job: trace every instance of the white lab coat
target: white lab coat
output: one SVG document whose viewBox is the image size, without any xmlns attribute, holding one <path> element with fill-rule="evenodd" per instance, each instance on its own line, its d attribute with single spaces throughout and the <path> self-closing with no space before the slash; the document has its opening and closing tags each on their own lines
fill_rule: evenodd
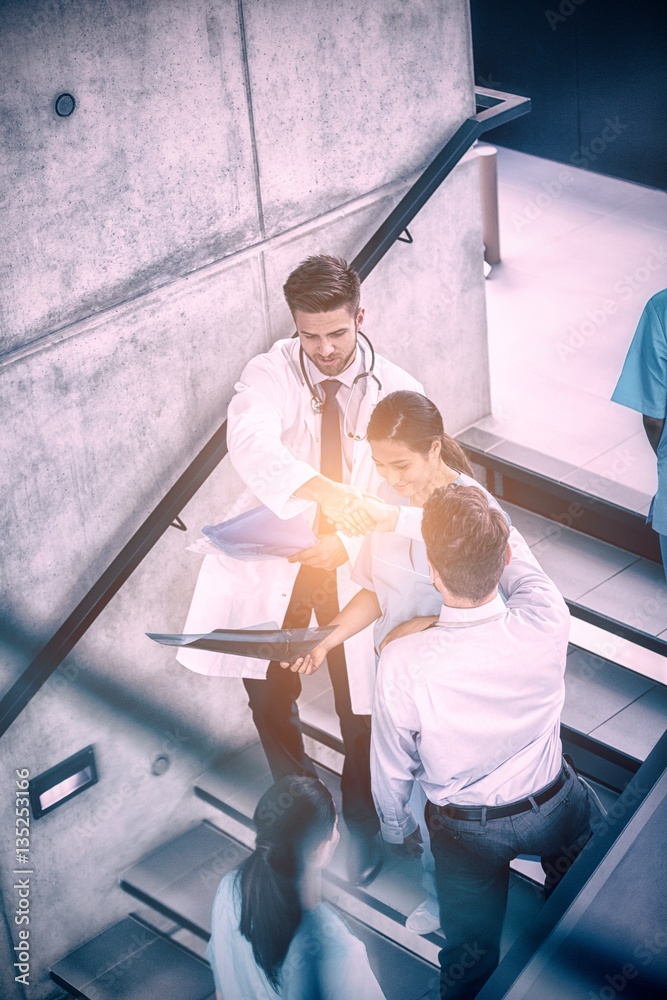
<svg viewBox="0 0 667 1000">
<path fill-rule="evenodd" d="M 257 356 L 245 366 L 228 409 L 228 444 L 231 463 L 247 487 L 232 511 L 233 515 L 263 504 L 283 519 L 302 512 L 313 522 L 317 508 L 314 503 L 293 497 L 294 491 L 319 473 L 321 416 L 315 414 L 299 362 L 299 339 L 277 341 L 267 353 Z M 204 558 L 183 633 L 204 633 L 217 628 L 241 628 L 271 621 L 282 623 L 300 564 L 281 559 L 243 562 L 220 553 Z M 345 642 L 353 712 L 370 715 L 375 677 L 375 660 L 371 627 Z M 372 411 L 379 399 L 401 388 L 423 393 L 423 387 L 405 371 L 378 355 L 374 367 L 383 389 L 371 378 L 362 379 L 353 392 L 363 395 L 353 433 L 364 434 Z M 176 659 L 191 670 L 208 675 L 265 678 L 269 662 L 198 650 L 180 649 Z M 366 491 L 376 492 L 382 482 L 375 470 L 367 441 L 354 441 L 350 484 Z M 350 574 L 362 540 L 341 536 L 351 559 L 337 570 L 340 608 L 344 607 L 360 588 L 352 582 Z"/>
</svg>

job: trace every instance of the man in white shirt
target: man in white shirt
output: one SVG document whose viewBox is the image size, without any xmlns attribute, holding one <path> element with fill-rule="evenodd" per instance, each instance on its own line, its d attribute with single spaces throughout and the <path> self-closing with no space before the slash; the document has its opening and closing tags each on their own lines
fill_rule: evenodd
<svg viewBox="0 0 667 1000">
<path fill-rule="evenodd" d="M 540 568 L 522 537 L 476 487 L 455 486 L 437 491 L 425 504 L 422 529 L 433 580 L 443 599 L 443 609 L 431 627 L 388 644 L 381 656 L 373 712 L 371 767 L 373 793 L 385 840 L 400 844 L 413 835 L 418 825 L 408 806 L 414 778 L 420 782 L 428 799 L 427 814 L 436 869 L 436 887 L 446 945 L 440 953 L 442 998 L 474 998 L 498 963 L 500 937 L 506 907 L 510 861 L 520 854 L 539 854 L 547 876 L 548 893 L 590 836 L 588 793 L 563 759 L 559 730 L 570 617 L 561 594 Z"/>
<path fill-rule="evenodd" d="M 360 588 L 351 582 L 351 569 L 362 540 L 334 532 L 334 523 L 347 521 L 343 508 L 365 491 L 375 492 L 380 484 L 364 434 L 376 401 L 398 388 L 422 391 L 421 385 L 402 369 L 376 354 L 360 330 L 364 319 L 358 275 L 342 259 L 321 254 L 303 261 L 289 276 L 283 288 L 299 337 L 277 341 L 268 352 L 253 358 L 243 369 L 228 409 L 228 444 L 231 463 L 248 488 L 233 510 L 236 514 L 263 504 L 283 520 L 304 513 L 314 527 L 318 543 L 290 557 L 246 562 L 220 554 L 205 556 L 184 632 L 197 633 L 225 627 L 243 628 L 274 620 L 287 629 L 309 626 L 313 612 L 321 625 L 329 622 Z M 365 885 L 379 872 L 382 856 L 378 821 L 369 787 L 370 717 L 375 674 L 372 634 L 368 629 L 331 653 L 327 660 L 346 754 L 341 781 L 343 815 L 354 836 L 347 872 L 354 884 Z M 296 701 L 301 690 L 300 676 L 275 663 L 183 648 L 177 659 L 190 669 L 210 675 L 243 677 L 257 729 L 275 781 L 287 775 L 315 774 L 313 764 L 305 753 Z M 361 513 L 359 528 L 372 526 Z"/>
</svg>

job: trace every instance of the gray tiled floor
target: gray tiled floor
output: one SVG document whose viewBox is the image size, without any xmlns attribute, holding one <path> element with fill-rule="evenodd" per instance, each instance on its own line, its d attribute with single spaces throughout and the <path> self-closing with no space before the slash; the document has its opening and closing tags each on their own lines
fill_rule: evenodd
<svg viewBox="0 0 667 1000">
<path fill-rule="evenodd" d="M 665 731 L 667 715 L 667 688 L 655 686 L 616 715 L 592 731 L 592 735 L 597 739 L 615 746 L 619 749 L 639 759 L 644 759 Z"/>
<path fill-rule="evenodd" d="M 565 477 L 563 481 L 574 488 L 591 495 L 602 498 L 620 507 L 634 511 L 640 511 L 646 503 L 650 503 L 650 495 L 596 473 L 592 471 L 590 465 L 577 470 Z"/>
<path fill-rule="evenodd" d="M 533 546 L 544 539 L 561 531 L 561 526 L 557 523 L 546 518 L 507 502 L 501 501 L 504 510 L 509 514 L 513 525 L 522 534 L 529 546 Z"/>
<path fill-rule="evenodd" d="M 667 588 L 662 567 L 654 562 L 640 558 L 612 545 L 579 534 L 574 530 L 542 516 L 505 502 L 505 507 L 515 527 L 522 533 L 546 572 L 552 577 L 566 597 L 609 617 L 647 633 L 667 638 Z"/>
<path fill-rule="evenodd" d="M 667 627 L 667 586 L 662 567 L 651 561 L 639 559 L 622 571 L 586 593 L 583 601 L 588 607 L 625 622 L 642 631 L 657 635 Z"/>
<path fill-rule="evenodd" d="M 479 427 L 576 467 L 587 464 L 625 438 L 631 435 L 636 428 L 634 424 L 628 428 L 628 421 L 620 407 L 615 406 L 596 396 L 536 372 L 523 369 L 520 373 L 524 383 L 521 398 L 523 404 L 520 408 L 514 394 L 494 405 L 494 415 L 478 422 Z"/>
<path fill-rule="evenodd" d="M 642 505 L 648 503 L 655 490 L 656 482 L 656 472 L 650 447 L 643 429 L 640 432 L 621 442 L 586 465 L 581 471 L 587 471 L 639 493 Z M 632 506 L 632 510 L 640 508 Z"/>
<path fill-rule="evenodd" d="M 562 718 L 563 723 L 581 732 L 590 734 L 592 730 L 601 725 L 637 699 L 654 686 L 652 681 L 585 652 L 573 649 L 568 656 L 565 680 L 566 692 Z"/>
<path fill-rule="evenodd" d="M 486 285 L 494 414 L 476 425 L 483 431 L 621 484 L 637 493 L 615 492 L 631 508 L 644 511 L 655 486 L 655 460 L 642 432 L 641 415 L 609 401 L 645 300 L 667 285 L 667 267 L 662 249 L 667 228 L 667 194 L 571 167 L 558 195 L 545 207 L 535 213 L 535 197 L 562 174 L 564 165 L 502 148 L 498 156 L 502 264 L 494 268 Z M 639 274 L 632 288 L 624 275 Z M 650 256 L 652 268 L 644 268 Z"/>
<path fill-rule="evenodd" d="M 576 601 L 626 567 L 637 561 L 636 556 L 603 542 L 578 533 L 564 526 L 560 531 L 550 536 L 533 546 L 533 551 L 545 571 L 555 582 L 565 597 Z"/>
<path fill-rule="evenodd" d="M 460 439 L 470 446 L 485 451 L 500 443 L 504 438 L 483 429 L 475 425 L 466 429 L 460 434 Z"/>
</svg>

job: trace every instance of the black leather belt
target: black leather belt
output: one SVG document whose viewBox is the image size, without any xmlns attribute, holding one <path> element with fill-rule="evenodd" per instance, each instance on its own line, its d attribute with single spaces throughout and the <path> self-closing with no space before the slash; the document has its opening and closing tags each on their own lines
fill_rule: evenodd
<svg viewBox="0 0 667 1000">
<path fill-rule="evenodd" d="M 567 770 L 564 766 L 557 778 L 540 792 L 530 797 L 500 806 L 472 807 L 459 806 L 452 804 L 441 806 L 432 805 L 439 814 L 455 819 L 469 821 L 478 821 L 496 819 L 508 817 L 533 809 L 533 804 L 540 806 L 548 801 L 562 789 L 569 775 Z"/>
</svg>

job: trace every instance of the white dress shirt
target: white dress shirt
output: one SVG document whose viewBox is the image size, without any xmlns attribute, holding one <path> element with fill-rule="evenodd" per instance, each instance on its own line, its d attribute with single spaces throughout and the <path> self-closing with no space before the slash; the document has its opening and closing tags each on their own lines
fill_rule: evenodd
<svg viewBox="0 0 667 1000">
<path fill-rule="evenodd" d="M 415 778 L 420 782 L 428 799 L 438 805 L 494 806 L 525 798 L 556 779 L 563 762 L 559 729 L 569 628 L 569 612 L 557 588 L 543 572 L 521 535 L 512 527 L 510 534 L 512 558 L 500 581 L 508 603 L 499 596 L 479 608 L 463 609 L 443 606 L 437 626 L 388 644 L 380 658 L 373 711 L 371 765 L 373 793 L 385 840 L 400 843 L 418 826 L 407 805 Z"/>
</svg>

